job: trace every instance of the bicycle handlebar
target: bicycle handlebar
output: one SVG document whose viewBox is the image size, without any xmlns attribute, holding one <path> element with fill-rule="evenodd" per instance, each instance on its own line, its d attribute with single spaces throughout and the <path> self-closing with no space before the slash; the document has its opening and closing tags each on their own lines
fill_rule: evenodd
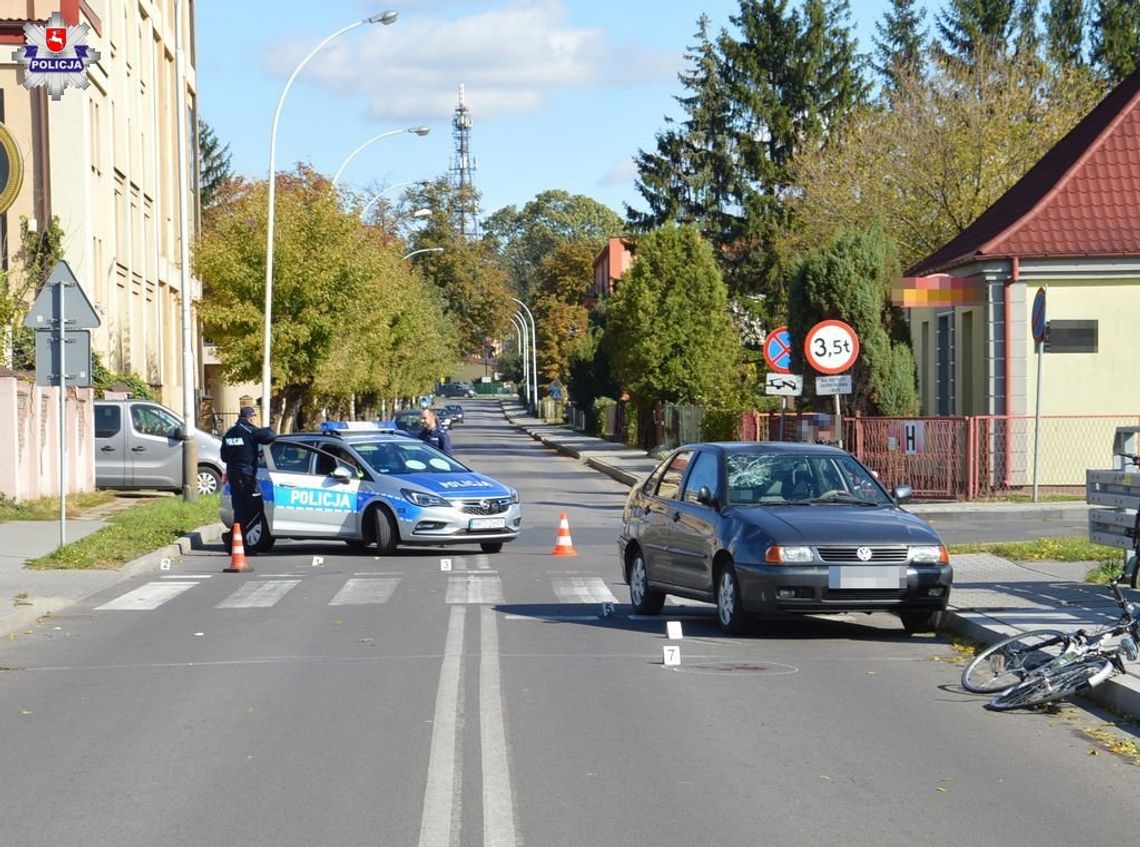
<svg viewBox="0 0 1140 847">
<path fill-rule="evenodd" d="M 1140 467 L 1140 454 L 1120 453 L 1113 453 L 1114 457 L 1123 458 L 1125 459 L 1134 466 Z"/>
</svg>

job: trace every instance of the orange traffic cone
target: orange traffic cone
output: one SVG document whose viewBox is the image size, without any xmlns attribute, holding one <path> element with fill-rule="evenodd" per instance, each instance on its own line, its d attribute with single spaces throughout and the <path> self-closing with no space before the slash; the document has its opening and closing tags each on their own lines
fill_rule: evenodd
<svg viewBox="0 0 1140 847">
<path fill-rule="evenodd" d="M 552 555 L 559 556 L 576 556 L 577 553 L 572 543 L 568 519 L 566 513 L 562 512 L 560 516 L 560 524 L 557 532 L 556 545 L 552 551 Z"/>
<path fill-rule="evenodd" d="M 240 523 L 235 522 L 232 528 L 231 551 L 231 562 L 230 567 L 224 569 L 224 572 L 231 573 L 241 573 L 248 572 L 250 568 L 247 562 L 244 547 L 244 543 Z"/>
</svg>

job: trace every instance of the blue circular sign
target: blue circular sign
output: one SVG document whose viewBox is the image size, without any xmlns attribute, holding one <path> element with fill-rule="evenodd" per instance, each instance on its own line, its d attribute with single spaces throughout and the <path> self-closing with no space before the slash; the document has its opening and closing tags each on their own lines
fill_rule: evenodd
<svg viewBox="0 0 1140 847">
<path fill-rule="evenodd" d="M 1032 332 L 1035 342 L 1040 343 L 1044 341 L 1046 333 L 1046 292 L 1044 288 L 1039 288 L 1034 299 L 1032 307 L 1031 318 Z"/>
<path fill-rule="evenodd" d="M 764 354 L 766 362 L 771 370 L 781 373 L 790 373 L 792 344 L 790 333 L 786 327 L 779 327 L 766 336 L 764 344 Z"/>
</svg>

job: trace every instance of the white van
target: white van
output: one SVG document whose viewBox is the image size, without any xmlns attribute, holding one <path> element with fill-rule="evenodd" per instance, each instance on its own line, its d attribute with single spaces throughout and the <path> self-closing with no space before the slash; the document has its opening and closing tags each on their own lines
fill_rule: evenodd
<svg viewBox="0 0 1140 847">
<path fill-rule="evenodd" d="M 181 418 L 165 406 L 149 400 L 96 400 L 94 408 L 95 436 L 95 475 L 97 488 L 182 490 L 183 437 L 185 432 Z M 194 435 L 197 451 L 197 492 L 202 495 L 217 493 L 220 488 L 224 469 L 220 456 L 221 439 L 207 432 L 196 429 Z"/>
</svg>

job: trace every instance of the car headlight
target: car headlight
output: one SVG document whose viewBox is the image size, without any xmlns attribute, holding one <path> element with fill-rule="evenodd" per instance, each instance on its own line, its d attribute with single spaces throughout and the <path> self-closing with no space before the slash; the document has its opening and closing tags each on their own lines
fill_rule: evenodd
<svg viewBox="0 0 1140 847">
<path fill-rule="evenodd" d="M 916 563 L 938 563 L 945 564 L 949 563 L 949 555 L 944 545 L 924 545 L 910 547 L 910 561 Z"/>
<path fill-rule="evenodd" d="M 520 502 L 518 493 L 516 489 L 511 489 L 510 496 L 510 502 L 512 505 Z"/>
<path fill-rule="evenodd" d="M 425 492 L 408 489 L 401 489 L 401 493 L 404 498 L 415 505 L 423 507 L 451 507 L 451 502 L 439 496 Z"/>
<path fill-rule="evenodd" d="M 765 555 L 765 561 L 771 563 L 809 563 L 814 561 L 814 554 L 812 548 L 808 546 L 787 546 L 773 545 L 767 548 Z"/>
</svg>

